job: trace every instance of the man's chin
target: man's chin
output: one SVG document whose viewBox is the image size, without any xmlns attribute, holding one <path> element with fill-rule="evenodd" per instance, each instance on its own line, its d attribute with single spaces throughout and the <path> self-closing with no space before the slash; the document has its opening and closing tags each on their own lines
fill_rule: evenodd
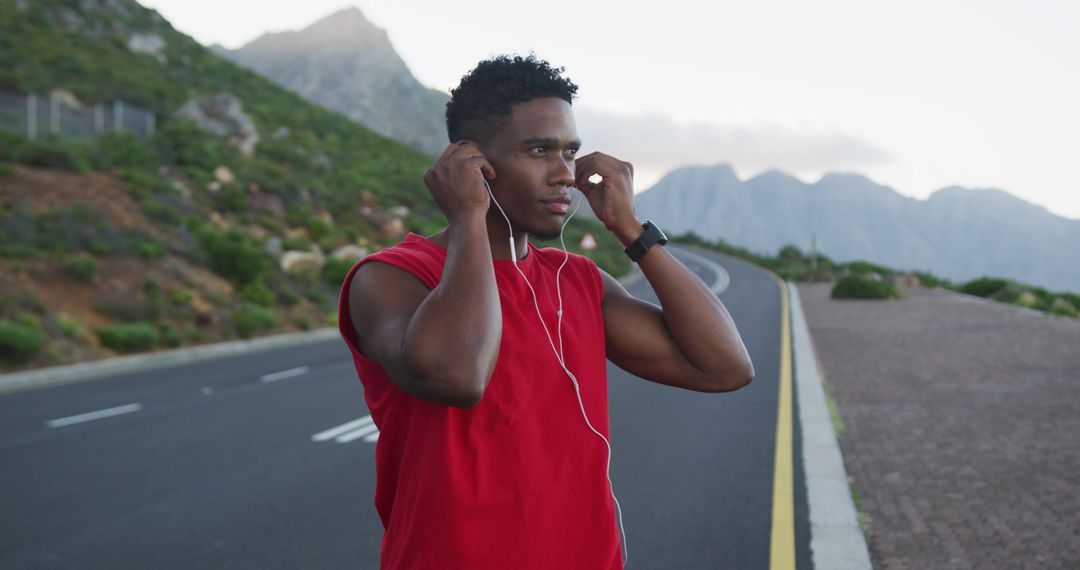
<svg viewBox="0 0 1080 570">
<path fill-rule="evenodd" d="M 553 233 L 549 232 L 534 232 L 530 234 L 536 241 L 541 242 L 548 242 L 556 240 L 561 236 L 561 229 Z"/>
</svg>

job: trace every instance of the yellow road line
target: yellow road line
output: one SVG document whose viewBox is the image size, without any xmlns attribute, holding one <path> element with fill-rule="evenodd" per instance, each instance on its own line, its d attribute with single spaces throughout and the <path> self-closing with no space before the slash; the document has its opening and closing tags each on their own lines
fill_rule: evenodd
<svg viewBox="0 0 1080 570">
<path fill-rule="evenodd" d="M 783 281 L 779 280 L 782 304 L 782 311 L 778 405 L 775 452 L 770 551 L 770 570 L 795 570 L 794 522 L 794 507 L 792 411 L 792 382 L 791 337 L 787 286 Z"/>
</svg>

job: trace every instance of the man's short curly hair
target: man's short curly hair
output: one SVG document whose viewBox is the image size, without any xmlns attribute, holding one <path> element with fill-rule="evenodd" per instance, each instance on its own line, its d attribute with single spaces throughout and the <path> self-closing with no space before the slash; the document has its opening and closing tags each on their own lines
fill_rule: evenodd
<svg viewBox="0 0 1080 570">
<path fill-rule="evenodd" d="M 450 143 L 464 139 L 478 141 L 485 140 L 510 117 L 512 105 L 546 97 L 558 97 L 572 104 L 579 86 L 560 75 L 566 68 L 554 66 L 530 53 L 527 57 L 502 55 L 481 62 L 461 80 L 457 88 L 451 90 L 451 98 L 446 107 L 446 121 Z"/>
</svg>

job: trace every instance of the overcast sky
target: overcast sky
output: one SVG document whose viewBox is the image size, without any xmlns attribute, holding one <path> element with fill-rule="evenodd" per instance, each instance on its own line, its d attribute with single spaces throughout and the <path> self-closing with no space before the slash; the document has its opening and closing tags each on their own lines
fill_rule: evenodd
<svg viewBox="0 0 1080 570">
<path fill-rule="evenodd" d="M 685 0 L 643 3 L 620 1 L 521 4 L 502 1 L 322 0 L 282 3 L 259 0 L 141 0 L 199 42 L 237 48 L 265 32 L 299 29 L 343 7 L 356 6 L 387 34 L 400 55 L 420 82 L 446 92 L 479 60 L 497 53 L 530 51 L 567 69 L 567 75 L 581 87 L 575 107 L 586 150 L 602 150 L 636 164 L 637 190 L 644 190 L 667 171 L 681 165 L 729 162 L 743 178 L 771 168 L 783 169 L 811 183 L 827 171 L 859 172 L 906 195 L 922 199 L 941 187 L 999 188 L 1065 216 L 1080 220 L 1080 2 L 1065 0 L 996 1 L 924 0 L 885 3 L 854 0 L 705 2 Z"/>
</svg>

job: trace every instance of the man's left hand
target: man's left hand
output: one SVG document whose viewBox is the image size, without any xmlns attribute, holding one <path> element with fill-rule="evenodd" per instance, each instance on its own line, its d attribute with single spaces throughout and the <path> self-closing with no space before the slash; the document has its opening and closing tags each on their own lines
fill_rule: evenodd
<svg viewBox="0 0 1080 570">
<path fill-rule="evenodd" d="M 633 166 L 629 163 L 599 152 L 594 152 L 576 159 L 576 186 L 583 192 L 597 218 L 626 245 L 642 234 L 642 225 L 635 215 L 633 201 Z M 590 182 L 589 178 L 598 175 L 602 180 L 597 183 Z"/>
</svg>

